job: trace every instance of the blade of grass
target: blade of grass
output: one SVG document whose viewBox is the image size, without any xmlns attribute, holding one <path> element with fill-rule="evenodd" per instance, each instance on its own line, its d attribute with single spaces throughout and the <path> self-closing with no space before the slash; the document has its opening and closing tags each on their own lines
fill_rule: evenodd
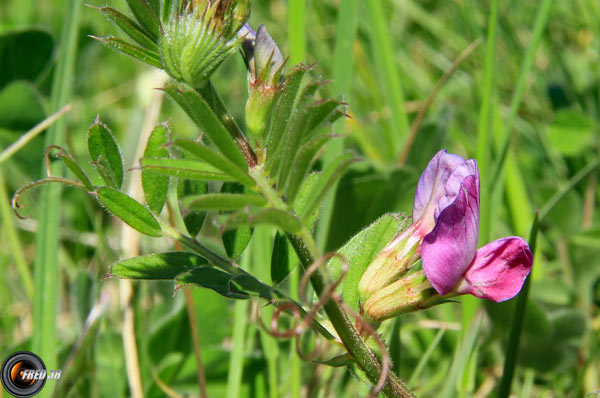
<svg viewBox="0 0 600 398">
<path fill-rule="evenodd" d="M 2 170 L 0 170 L 0 214 L 3 221 L 5 232 L 8 239 L 8 243 L 16 266 L 24 288 L 31 303 L 34 299 L 34 285 L 31 273 L 24 256 L 23 251 L 14 222 L 14 215 L 10 206 L 10 200 L 7 195 L 4 176 Z"/>
<path fill-rule="evenodd" d="M 446 330 L 445 328 L 441 328 L 438 332 L 431 343 L 429 345 L 425 352 L 421 357 L 417 365 L 414 369 L 408 382 L 408 386 L 415 386 L 418 379 L 424 368 L 428 362 L 430 357 L 441 340 Z"/>
<path fill-rule="evenodd" d="M 229 367 L 227 382 L 226 396 L 230 398 L 239 398 L 240 395 L 243 371 L 246 333 L 246 326 L 248 322 L 248 310 L 249 300 L 238 300 L 234 303 L 233 326 L 232 345 L 232 350 L 230 354 Z"/>
<path fill-rule="evenodd" d="M 405 142 L 401 152 L 398 158 L 398 166 L 402 167 L 408 157 L 411 148 L 420 126 L 427 112 L 432 105 L 438 93 L 454 72 L 460 65 L 478 46 L 482 42 L 479 37 L 460 53 L 451 66 L 438 81 L 423 105 L 420 109 L 411 126 L 409 134 Z"/>
<path fill-rule="evenodd" d="M 392 134 L 388 134 L 385 138 L 389 147 L 389 152 L 390 159 L 394 159 L 397 153 L 397 151 L 409 130 L 409 124 L 404 105 L 404 96 L 398 68 L 396 66 L 393 54 L 394 50 L 390 39 L 391 35 L 387 25 L 381 0 L 368 0 L 366 4 L 368 12 L 368 16 L 371 27 L 371 44 L 373 48 L 373 53 L 378 70 L 379 68 L 380 81 L 385 82 L 383 89 L 391 108 Z"/>
<path fill-rule="evenodd" d="M 340 0 L 336 26 L 337 29 L 333 63 L 333 85 L 332 87 L 334 96 L 347 95 L 350 89 L 350 82 L 352 77 L 354 60 L 353 45 L 355 40 L 358 23 L 358 17 L 359 7 L 358 0 Z M 337 185 L 337 182 L 324 198 L 318 226 L 316 240 L 320 248 L 324 248 L 327 240 Z M 343 140 L 333 140 L 328 143 L 323 159 L 323 164 L 327 165 L 337 157 L 343 150 Z M 345 126 L 345 118 L 341 118 L 334 125 L 335 130 L 343 130 Z"/>
<path fill-rule="evenodd" d="M 59 280 L 58 251 L 59 243 L 57 233 L 60 219 L 61 189 L 60 184 L 54 184 L 43 187 L 40 198 L 40 210 L 39 229 L 36 239 L 36 257 L 34 265 L 34 277 L 35 289 L 33 319 L 32 351 L 42 357 L 48 368 L 53 369 L 59 368 L 57 361 L 57 335 L 56 324 L 59 296 L 58 288 L 60 285 Z M 78 0 L 70 0 L 67 4 L 65 19 L 60 41 L 55 74 L 52 87 L 51 109 L 57 110 L 64 106 L 68 103 L 71 94 L 77 50 L 78 31 L 82 2 Z M 50 127 L 45 140 L 45 146 L 64 144 L 66 127 L 66 120 L 62 118 Z M 59 176 L 63 167 L 60 163 L 53 167 L 53 173 Z M 49 397 L 52 389 L 47 389 L 40 393 L 40 397 Z M 45 172 L 45 166 L 41 169 Z"/>
<path fill-rule="evenodd" d="M 291 65 L 295 65 L 301 62 L 305 61 L 306 41 L 306 0 L 290 0 L 288 10 L 288 32 L 290 47 L 290 61 Z"/>
<path fill-rule="evenodd" d="M 457 381 L 462 375 L 463 371 L 467 365 L 473 351 L 476 345 L 479 336 L 479 332 L 483 318 L 483 313 L 479 312 L 473 319 L 471 328 L 458 343 L 451 366 L 443 387 L 440 396 L 445 398 L 454 397 L 456 392 Z"/>
<path fill-rule="evenodd" d="M 43 131 L 50 126 L 63 115 L 71 109 L 71 105 L 66 105 L 57 112 L 51 115 L 35 126 L 23 135 L 16 141 L 6 149 L 0 153 L 0 164 L 2 164 L 5 160 L 9 159 L 12 155 L 22 148 L 30 141 Z"/>
<path fill-rule="evenodd" d="M 516 365 L 522 328 L 524 320 L 530 285 L 531 278 L 528 277 L 525 282 L 521 291 L 518 295 L 514 316 L 507 346 L 504 367 L 497 398 L 508 398 L 510 391 Z M 536 214 L 531 229 L 530 237 L 528 242 L 532 252 L 535 252 L 537 240 L 539 221 L 539 214 Z"/>
<path fill-rule="evenodd" d="M 305 61 L 306 39 L 306 0 L 290 0 L 289 5 L 288 18 L 288 28 L 290 47 L 290 60 L 292 65 Z M 294 349 L 294 344 L 290 344 L 290 350 L 291 372 L 291 386 L 290 397 L 295 398 L 300 398 L 302 380 L 301 371 L 301 363 Z M 298 269 L 292 271 L 290 277 L 291 297 L 297 300 Z M 325 198 L 325 209 L 328 209 L 330 214 L 331 201 L 332 193 Z M 329 144 L 340 146 L 340 148 L 332 148 L 331 151 L 336 152 L 341 151 L 341 143 L 339 144 L 333 140 Z M 326 217 L 326 221 L 324 224 L 328 225 L 330 217 Z M 270 393 L 273 394 L 272 387 Z M 274 398 L 276 396 L 270 395 Z"/>
<path fill-rule="evenodd" d="M 492 178 L 489 181 L 490 187 L 489 191 L 493 191 L 497 185 L 513 135 L 513 126 L 526 88 L 527 78 L 533 66 L 535 56 L 547 23 L 554 0 L 543 0 L 539 7 L 534 24 L 531 41 L 526 51 L 510 106 L 509 116 L 504 126 L 502 136 L 502 143 L 499 148 L 498 155 L 493 168 Z"/>
<path fill-rule="evenodd" d="M 271 246 L 271 239 L 268 228 L 263 227 L 257 227 L 254 232 L 250 248 L 252 260 L 253 273 L 261 280 L 269 280 L 271 259 L 270 260 Z M 280 396 L 278 386 L 278 368 L 277 359 L 279 352 L 277 341 L 264 330 L 259 327 L 260 340 L 263 348 L 267 363 L 269 398 L 276 398 Z M 273 313 L 273 306 L 269 306 L 263 307 L 261 304 L 259 316 L 261 316 L 264 324 L 269 325 Z M 299 389 L 297 396 L 292 382 L 292 388 L 289 395 L 294 398 L 299 397 Z M 292 369 L 292 379 L 295 376 L 293 368 Z"/>
<path fill-rule="evenodd" d="M 499 0 L 493 0 L 491 6 L 486 39 L 484 70 L 481 98 L 481 106 L 479 112 L 477 143 L 477 151 L 476 155 L 480 176 L 483 181 L 488 181 L 492 141 L 491 138 L 491 115 L 493 92 L 495 84 L 495 73 L 496 53 L 496 33 L 498 22 L 498 8 Z M 487 200 L 488 192 L 484 190 L 481 194 L 482 198 L 481 203 L 480 228 L 480 237 L 483 242 L 489 241 L 491 233 L 490 215 L 491 209 L 491 201 Z"/>
</svg>

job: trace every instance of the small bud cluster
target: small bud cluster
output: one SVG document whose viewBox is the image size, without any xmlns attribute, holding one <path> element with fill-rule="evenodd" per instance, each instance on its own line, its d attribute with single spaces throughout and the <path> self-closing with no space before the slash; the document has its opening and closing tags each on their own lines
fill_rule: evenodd
<svg viewBox="0 0 600 398">
<path fill-rule="evenodd" d="M 172 10 L 170 17 L 159 40 L 159 49 L 161 61 L 166 71 L 176 79 L 187 83 L 194 87 L 198 87 L 204 83 L 225 58 L 234 52 L 243 40 L 238 33 L 248 18 L 250 13 L 249 0 L 187 0 L 182 2 L 178 10 Z"/>
</svg>

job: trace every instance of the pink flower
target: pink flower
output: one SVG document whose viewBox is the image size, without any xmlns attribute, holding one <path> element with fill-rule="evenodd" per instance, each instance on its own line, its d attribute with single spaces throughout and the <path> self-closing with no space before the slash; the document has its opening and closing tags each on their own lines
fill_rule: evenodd
<svg viewBox="0 0 600 398">
<path fill-rule="evenodd" d="M 439 151 L 430 162 L 420 178 L 416 192 L 413 213 L 413 218 L 418 218 L 418 222 L 427 227 L 434 225 L 431 231 L 424 236 L 420 247 L 420 251 L 424 272 L 434 289 L 441 295 L 446 295 L 456 287 L 456 292 L 460 294 L 469 293 L 481 298 L 485 298 L 498 302 L 510 299 L 519 292 L 532 266 L 533 256 L 525 240 L 518 237 L 509 237 L 492 242 L 477 250 L 480 217 L 479 208 L 479 174 L 475 160 L 465 160 L 458 156 Z"/>
<path fill-rule="evenodd" d="M 461 157 L 442 150 L 433 157 L 419 179 L 413 207 L 413 224 L 395 238 L 382 250 L 365 271 L 359 284 L 359 292 L 363 308 L 367 316 L 374 320 L 383 320 L 400 314 L 430 307 L 439 303 L 450 297 L 466 294 L 499 302 L 513 298 L 520 290 L 533 264 L 533 256 L 527 242 L 519 237 L 508 237 L 494 241 L 477 250 L 480 218 L 480 177 L 475 160 L 466 160 Z M 420 257 L 424 270 L 404 276 Z"/>
</svg>

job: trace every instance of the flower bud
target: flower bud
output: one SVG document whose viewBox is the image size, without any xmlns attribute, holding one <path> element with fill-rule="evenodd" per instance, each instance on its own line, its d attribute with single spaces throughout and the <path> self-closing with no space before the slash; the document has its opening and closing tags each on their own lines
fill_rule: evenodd
<svg viewBox="0 0 600 398">
<path fill-rule="evenodd" d="M 373 321 L 382 321 L 402 314 L 425 309 L 440 303 L 444 300 L 434 289 L 423 272 L 419 271 L 404 277 L 373 293 L 363 305 L 362 308 L 368 320 Z"/>
<path fill-rule="evenodd" d="M 248 40 L 254 33 L 247 24 L 245 28 L 250 32 L 243 46 L 245 59 L 248 70 L 248 76 L 249 96 L 246 105 L 246 124 L 250 133 L 259 138 L 263 136 L 266 130 L 266 126 L 272 106 L 281 88 L 280 82 L 285 62 L 282 53 L 264 25 L 260 25 L 254 37 L 254 42 Z"/>
<path fill-rule="evenodd" d="M 423 233 L 419 224 L 412 224 L 409 228 L 393 239 L 377 256 L 364 272 L 358 287 L 361 302 L 366 302 L 374 293 L 379 291 L 394 281 L 401 275 L 407 271 L 413 263 L 417 260 L 419 255 L 418 251 L 419 245 L 423 237 Z"/>
<path fill-rule="evenodd" d="M 249 0 L 184 0 L 181 5 L 181 9 L 173 11 L 160 38 L 159 49 L 162 63 L 165 70 L 174 78 L 187 83 L 194 87 L 199 87 L 205 82 L 226 57 L 234 52 L 243 39 L 236 34 L 242 28 L 250 13 Z"/>
</svg>

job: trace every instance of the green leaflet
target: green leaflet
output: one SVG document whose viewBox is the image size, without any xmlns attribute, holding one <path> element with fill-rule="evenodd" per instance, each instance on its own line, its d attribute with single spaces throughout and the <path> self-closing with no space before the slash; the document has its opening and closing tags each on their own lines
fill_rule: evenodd
<svg viewBox="0 0 600 398">
<path fill-rule="evenodd" d="M 111 267 L 109 275 L 116 277 L 130 279 L 145 279 L 170 280 L 176 278 L 178 275 L 198 267 L 206 265 L 207 261 L 195 254 L 184 252 L 170 252 L 166 253 L 154 254 L 136 257 L 118 261 Z"/>
<path fill-rule="evenodd" d="M 126 0 L 135 17 L 146 30 L 151 38 L 155 41 L 158 39 L 160 28 L 160 21 L 155 10 L 156 7 L 151 5 L 149 1 L 145 0 Z"/>
<path fill-rule="evenodd" d="M 123 40 L 111 36 L 103 38 L 92 36 L 91 37 L 99 41 L 105 45 L 116 50 L 157 68 L 162 68 L 162 64 L 158 53 L 154 51 L 131 44 Z"/>
<path fill-rule="evenodd" d="M 191 211 L 183 207 L 182 203 L 182 199 L 188 196 L 195 195 L 204 194 L 208 192 L 208 187 L 206 182 L 202 181 L 186 179 L 179 179 L 177 186 L 177 194 L 180 210 L 186 227 L 191 236 L 196 236 L 201 229 L 206 215 L 206 212 Z M 196 164 L 200 162 L 192 162 Z M 186 156 L 185 152 L 183 155 Z"/>
<path fill-rule="evenodd" d="M 302 228 L 302 222 L 296 217 L 282 210 L 271 208 L 267 208 L 256 213 L 245 210 L 235 213 L 226 219 L 225 224 L 227 228 L 233 228 L 246 225 L 251 226 L 262 224 L 267 224 L 276 226 L 287 232 L 294 233 L 298 233 Z"/>
<path fill-rule="evenodd" d="M 264 207 L 268 202 L 260 196 L 248 194 L 218 193 L 209 193 L 211 194 L 197 195 L 188 197 L 183 200 L 183 205 L 188 208 L 196 210 L 238 210 L 248 206 L 253 206 Z"/>
<path fill-rule="evenodd" d="M 94 187 L 87 175 L 72 156 L 62 148 L 58 147 L 52 147 L 60 150 L 61 151 L 54 156 L 60 157 L 68 168 L 74 173 L 81 182 L 89 191 L 93 191 Z"/>
<path fill-rule="evenodd" d="M 322 199 L 331 187 L 335 186 L 335 183 L 355 160 L 353 153 L 346 152 L 341 154 L 336 158 L 326 167 L 324 171 L 320 173 L 317 181 L 307 195 L 306 203 L 301 213 L 300 213 L 303 220 L 307 220 L 313 213 L 321 203 Z"/>
<path fill-rule="evenodd" d="M 161 211 L 166 200 L 169 184 L 169 177 L 155 173 L 150 169 L 146 168 L 142 170 L 141 177 L 142 186 L 148 207 L 157 214 Z M 159 125 L 153 129 L 148 140 L 144 155 L 145 158 L 169 158 L 169 151 L 163 146 L 167 143 L 169 136 L 169 129 L 164 125 Z"/>
<path fill-rule="evenodd" d="M 341 248 L 337 252 L 345 258 L 348 263 L 348 271 L 342 283 L 342 295 L 345 302 L 357 311 L 359 307 L 359 303 L 358 284 L 364 272 L 375 257 L 387 244 L 394 236 L 407 226 L 406 219 L 400 215 L 394 214 L 386 214 L 378 219 L 353 237 Z M 334 279 L 338 277 L 342 270 L 342 261 L 338 258 L 334 258 L 329 261 L 327 266 L 331 273 Z"/>
<path fill-rule="evenodd" d="M 123 161 L 121 155 L 119 146 L 107 126 L 103 124 L 97 119 L 95 123 L 90 127 L 87 137 L 87 143 L 90 156 L 97 170 L 106 184 L 114 188 L 120 189 L 123 181 Z"/>
<path fill-rule="evenodd" d="M 158 47 L 154 40 L 150 37 L 145 29 L 136 22 L 119 11 L 111 7 L 103 7 L 99 9 L 102 14 L 117 26 L 125 33 L 143 47 L 149 50 L 158 51 Z"/>
<path fill-rule="evenodd" d="M 168 85 L 164 90 L 171 98 L 177 102 L 194 122 L 228 160 L 244 171 L 248 168 L 244 156 L 227 129 L 221 122 L 209 105 L 199 93 L 193 90 L 173 85 Z"/>
<path fill-rule="evenodd" d="M 334 137 L 331 135 L 322 135 L 316 137 L 305 144 L 299 149 L 290 171 L 290 176 L 284 191 L 287 199 L 292 204 L 304 179 L 317 153 L 327 141 Z"/>
<path fill-rule="evenodd" d="M 270 270 L 271 274 L 271 279 L 274 285 L 278 284 L 286 278 L 293 268 L 291 265 L 290 257 L 293 251 L 285 235 L 278 231 L 275 236 L 274 241 L 271 259 L 271 266 Z"/>
<path fill-rule="evenodd" d="M 162 236 L 162 229 L 159 223 L 150 211 L 138 202 L 125 194 L 115 189 L 108 187 L 101 187 L 96 190 L 96 196 L 98 200 L 105 208 L 108 211 L 119 218 L 127 224 L 138 231 L 149 236 L 158 237 Z"/>
<path fill-rule="evenodd" d="M 277 153 L 283 136 L 290 123 L 291 118 L 294 108 L 294 104 L 303 78 L 309 67 L 303 64 L 298 64 L 290 73 L 285 82 L 282 94 L 278 102 L 274 120 L 271 129 L 267 146 L 267 152 L 268 156 L 266 164 L 266 169 L 271 171 L 275 158 L 268 155 Z"/>
<path fill-rule="evenodd" d="M 233 259 L 238 259 L 247 247 L 253 234 L 254 229 L 249 226 L 241 226 L 234 229 L 228 229 L 222 233 L 222 240 L 228 256 Z M 242 194 L 245 190 L 244 186 L 238 183 L 224 183 L 221 189 L 221 194 Z"/>
<path fill-rule="evenodd" d="M 189 286 L 187 285 L 209 288 L 222 295 L 229 298 L 240 299 L 248 299 L 250 296 L 231 283 L 233 277 L 228 273 L 212 267 L 205 266 L 203 267 L 196 268 L 180 275 L 176 278 L 177 286 Z"/>
<path fill-rule="evenodd" d="M 180 179 L 185 179 L 203 181 L 208 181 L 212 180 L 219 181 L 232 181 L 233 177 L 223 173 L 223 172 L 207 163 L 186 159 L 158 158 L 144 158 L 139 161 L 143 169 L 152 171 L 152 173 L 176 177 Z"/>
<path fill-rule="evenodd" d="M 254 182 L 247 173 L 245 168 L 243 169 L 239 167 L 229 159 L 226 158 L 202 144 L 191 140 L 183 139 L 178 139 L 174 142 L 176 146 L 196 156 L 226 174 L 245 185 L 254 186 Z"/>
<path fill-rule="evenodd" d="M 301 145 L 310 140 L 314 131 L 319 125 L 327 120 L 340 104 L 339 100 L 330 99 L 317 102 L 308 105 L 302 109 L 294 119 L 293 124 L 287 133 L 284 140 L 285 148 L 280 148 L 282 152 L 281 163 L 279 174 L 279 186 L 284 187 L 288 177 L 293 163 Z"/>
</svg>

